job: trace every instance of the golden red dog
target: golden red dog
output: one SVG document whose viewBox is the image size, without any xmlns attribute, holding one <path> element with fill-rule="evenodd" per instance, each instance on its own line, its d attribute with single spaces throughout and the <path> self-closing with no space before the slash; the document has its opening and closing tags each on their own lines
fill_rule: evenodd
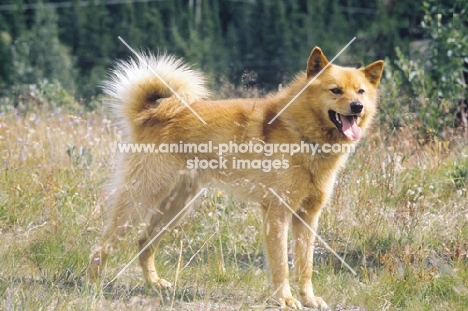
<svg viewBox="0 0 468 311">
<path fill-rule="evenodd" d="M 356 144 L 366 131 L 376 113 L 377 89 L 383 68 L 383 61 L 378 61 L 359 69 L 331 65 L 317 46 L 310 55 L 305 72 L 299 74 L 289 86 L 264 98 L 209 100 L 202 75 L 173 57 L 165 55 L 157 57 L 146 55 L 139 59 L 119 63 L 105 86 L 105 91 L 116 100 L 113 109 L 123 128 L 125 143 L 162 145 L 187 143 L 204 145 L 208 140 L 215 146 L 228 143 L 269 145 L 300 144 L 320 146 L 342 144 Z M 274 296 L 281 305 L 301 309 L 301 303 L 292 295 L 289 280 L 287 249 L 288 226 L 292 221 L 295 255 L 294 263 L 302 305 L 326 308 L 326 303 L 314 293 L 311 280 L 315 235 L 285 207 L 269 189 L 279 194 L 311 228 L 316 229 L 321 211 L 332 193 L 334 181 L 339 170 L 344 165 L 349 152 L 308 153 L 277 152 L 270 155 L 232 151 L 220 156 L 219 152 L 198 152 L 192 153 L 158 153 L 130 152 L 120 154 L 116 171 L 109 187 L 109 221 L 103 232 L 102 240 L 95 248 L 91 256 L 91 275 L 96 277 L 110 253 L 133 225 L 146 223 L 146 231 L 140 236 L 139 244 L 142 248 L 178 213 L 203 185 L 215 181 L 241 199 L 259 202 L 263 213 L 263 229 L 266 252 L 273 286 Z M 171 285 L 157 274 L 154 262 L 156 250 L 162 235 L 139 256 L 145 280 L 159 287 L 166 287 Z M 231 165 L 240 158 L 257 164 L 269 159 L 273 164 L 269 170 L 247 167 L 238 168 Z M 193 165 L 195 158 L 211 164 L 221 160 L 229 164 L 205 169 Z M 183 103 L 187 103 L 204 120 L 206 125 Z M 280 114 L 276 116 L 287 104 L 291 104 Z"/>
</svg>

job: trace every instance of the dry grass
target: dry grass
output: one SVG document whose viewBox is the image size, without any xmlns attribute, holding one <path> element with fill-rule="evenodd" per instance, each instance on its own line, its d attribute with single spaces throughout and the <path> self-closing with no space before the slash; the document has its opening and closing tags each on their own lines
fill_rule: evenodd
<svg viewBox="0 0 468 311">
<path fill-rule="evenodd" d="M 167 279 L 177 283 L 175 291 L 161 292 L 145 287 L 137 264 L 132 265 L 119 279 L 102 289 L 136 253 L 135 239 L 129 238 L 111 258 L 101 286 L 88 286 L 85 281 L 89 250 L 99 235 L 103 220 L 103 199 L 101 189 L 112 169 L 114 156 L 110 148 L 119 138 L 119 134 L 108 119 L 97 113 L 73 116 L 62 113 L 34 113 L 20 114 L 10 111 L 0 115 L 0 309 L 9 310 L 100 310 L 104 309 L 129 310 L 145 309 L 204 310 L 260 310 L 273 306 L 264 272 L 263 251 L 260 230 L 261 222 L 255 206 L 239 204 L 218 190 L 211 190 L 185 222 L 167 236 L 157 259 L 158 267 Z M 337 182 L 335 195 L 323 214 L 319 233 L 359 273 L 355 277 L 321 246 L 317 245 L 315 284 L 316 290 L 334 309 L 365 310 L 468 310 L 468 147 L 456 136 L 421 146 L 413 136 L 410 128 L 395 133 L 377 132 L 362 143 Z"/>
</svg>

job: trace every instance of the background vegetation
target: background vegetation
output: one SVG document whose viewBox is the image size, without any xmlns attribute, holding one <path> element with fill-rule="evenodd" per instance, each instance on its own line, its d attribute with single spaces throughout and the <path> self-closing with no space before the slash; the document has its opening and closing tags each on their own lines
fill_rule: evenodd
<svg viewBox="0 0 468 311">
<path fill-rule="evenodd" d="M 355 277 L 321 246 L 316 244 L 315 290 L 336 310 L 468 310 L 468 134 L 467 130 L 468 2 L 460 0 L 393 1 L 219 0 L 125 1 L 50 1 L 46 2 L 7 0 L 0 7 L 0 310 L 100 310 L 113 308 L 119 310 L 159 309 L 190 310 L 260 310 L 274 307 L 266 279 L 261 234 L 261 220 L 254 206 L 237 202 L 214 188 L 202 199 L 187 220 L 166 238 L 157 262 L 162 275 L 175 284 L 174 291 L 158 292 L 145 287 L 136 263 L 113 283 L 107 284 L 136 253 L 134 239 L 129 238 L 111 258 L 102 283 L 92 287 L 84 281 L 89 251 L 99 235 L 103 224 L 104 199 L 102 188 L 113 168 L 115 157 L 112 146 L 120 139 L 120 133 L 101 108 L 104 99 L 98 87 L 115 58 L 126 58 L 132 54 L 116 37 L 121 36 L 132 46 L 173 53 L 187 59 L 206 72 L 217 97 L 260 95 L 289 80 L 294 73 L 304 68 L 308 54 L 317 44 L 332 58 L 353 36 L 358 38 L 336 62 L 345 65 L 362 65 L 377 59 L 386 59 L 386 67 L 381 86 L 380 117 L 371 136 L 362 143 L 337 181 L 335 195 L 323 214 L 319 233 L 359 274 Z"/>
<path fill-rule="evenodd" d="M 114 59 L 129 56 L 129 50 L 116 39 L 120 35 L 132 46 L 175 53 L 196 63 L 215 80 L 225 75 L 231 82 L 238 84 L 244 72 L 255 72 L 255 79 L 248 82 L 262 87 L 274 88 L 291 75 L 304 68 L 304 59 L 315 45 L 319 45 L 330 54 L 334 54 L 355 35 L 359 39 L 346 54 L 344 63 L 358 63 L 394 55 L 394 46 L 406 46 L 402 49 L 408 53 L 408 41 L 421 36 L 421 1 L 374 1 L 370 6 L 364 1 L 249 0 L 241 1 L 194 0 L 149 1 L 51 1 L 42 5 L 36 1 L 8 0 L 0 8 L 1 20 L 0 29 L 3 33 L 2 80 L 8 83 L 34 83 L 41 79 L 59 80 L 67 90 L 76 92 L 77 97 L 87 97 L 99 93 L 97 85 Z M 27 68 L 16 77 L 11 70 L 20 64 Z"/>
</svg>

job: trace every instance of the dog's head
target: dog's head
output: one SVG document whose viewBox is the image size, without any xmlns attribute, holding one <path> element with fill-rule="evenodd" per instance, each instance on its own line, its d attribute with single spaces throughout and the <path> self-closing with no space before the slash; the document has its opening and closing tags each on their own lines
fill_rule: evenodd
<svg viewBox="0 0 468 311">
<path fill-rule="evenodd" d="M 344 140 L 356 141 L 360 138 L 363 130 L 367 127 L 376 111 L 377 91 L 377 87 L 383 70 L 384 62 L 380 60 L 373 63 L 363 68 L 359 69 L 339 66 L 331 64 L 324 55 L 319 47 L 315 47 L 312 51 L 307 63 L 307 69 L 306 73 L 308 84 L 313 79 L 311 84 L 306 91 L 307 105 L 312 105 L 312 112 L 316 114 L 315 118 L 319 121 L 321 129 L 332 133 L 334 137 L 342 138 Z"/>
</svg>

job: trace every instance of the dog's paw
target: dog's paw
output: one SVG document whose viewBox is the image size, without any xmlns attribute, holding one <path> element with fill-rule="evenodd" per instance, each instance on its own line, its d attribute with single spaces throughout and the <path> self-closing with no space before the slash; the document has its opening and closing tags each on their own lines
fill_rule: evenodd
<svg viewBox="0 0 468 311">
<path fill-rule="evenodd" d="M 315 308 L 322 310 L 327 309 L 328 307 L 324 300 L 320 297 L 313 296 L 309 296 L 307 297 L 302 297 L 302 301 L 305 306 Z"/>
<path fill-rule="evenodd" d="M 154 278 L 154 279 L 150 281 L 152 282 L 148 282 L 150 285 L 156 288 L 161 289 L 167 289 L 172 288 L 172 284 L 169 282 L 161 278 Z"/>
<path fill-rule="evenodd" d="M 171 283 L 159 277 L 155 270 L 149 269 L 145 270 L 143 270 L 144 277 L 147 284 L 148 285 L 155 288 L 160 289 L 164 289 L 173 287 Z"/>
<path fill-rule="evenodd" d="M 288 297 L 280 298 L 279 301 L 280 307 L 283 309 L 287 307 L 293 309 L 302 309 L 302 305 L 301 304 L 298 300 L 291 296 L 292 297 Z"/>
</svg>

